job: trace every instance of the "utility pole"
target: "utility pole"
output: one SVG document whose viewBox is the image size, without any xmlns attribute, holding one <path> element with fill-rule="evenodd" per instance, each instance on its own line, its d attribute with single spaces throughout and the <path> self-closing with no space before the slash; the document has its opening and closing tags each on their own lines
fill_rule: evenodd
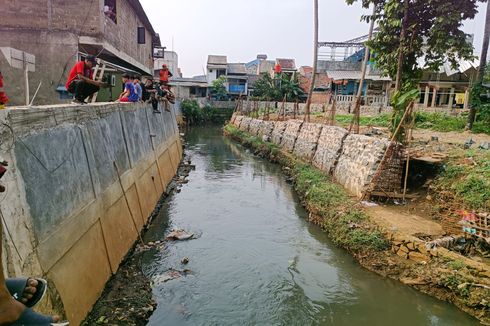
<svg viewBox="0 0 490 326">
<path fill-rule="evenodd" d="M 366 44 L 364 58 L 362 68 L 361 77 L 355 103 L 354 118 L 354 132 L 359 135 L 360 115 L 360 110 L 361 106 L 362 94 L 366 73 L 368 61 L 369 61 L 370 51 L 369 47 Z M 369 31 L 368 36 L 368 42 L 371 41 L 374 29 L 376 9 L 376 5 L 373 3 L 373 13 L 371 19 Z"/>
<path fill-rule="evenodd" d="M 482 85 L 487 63 L 487 57 L 489 44 L 490 34 L 490 2 L 488 2 L 487 5 L 486 17 L 484 33 L 482 50 L 480 58 L 480 64 L 477 77 L 476 83 L 474 85 L 477 87 Z M 467 129 L 471 130 L 475 121 L 476 117 L 477 109 L 478 109 L 475 105 L 470 103 L 470 113 L 468 119 Z"/>
<path fill-rule="evenodd" d="M 308 122 L 310 121 L 310 109 L 313 92 L 315 85 L 318 60 L 318 38 L 319 23 L 318 4 L 318 0 L 314 0 L 314 53 L 313 68 L 310 88 L 306 105 L 305 110 L 305 121 Z"/>
</svg>

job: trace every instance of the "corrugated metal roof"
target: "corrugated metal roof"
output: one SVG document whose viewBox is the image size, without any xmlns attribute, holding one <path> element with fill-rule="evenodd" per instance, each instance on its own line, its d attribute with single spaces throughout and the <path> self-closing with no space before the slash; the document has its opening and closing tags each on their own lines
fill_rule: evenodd
<svg viewBox="0 0 490 326">
<path fill-rule="evenodd" d="M 328 76 L 328 77 L 334 80 L 360 80 L 361 78 L 361 71 L 328 71 L 326 72 Z M 385 77 L 377 75 L 366 75 L 365 79 L 367 80 L 378 81 L 391 81 L 391 77 Z"/>
<path fill-rule="evenodd" d="M 475 59 L 474 61 L 464 60 L 458 60 L 458 64 L 457 62 L 458 67 L 459 68 L 455 69 L 452 68 L 450 63 L 449 62 L 445 62 L 439 69 L 438 73 L 445 74 L 448 76 L 451 76 L 458 73 L 464 73 L 473 68 L 478 69 L 480 62 L 479 60 Z M 419 68 L 423 69 L 426 67 L 426 63 L 425 56 L 421 56 L 417 61 L 417 64 Z"/>
<path fill-rule="evenodd" d="M 230 75 L 244 75 L 247 73 L 246 69 L 245 64 L 241 63 L 231 63 L 227 65 L 228 73 Z"/>
<path fill-rule="evenodd" d="M 227 63 L 227 56 L 217 55 L 209 55 L 208 58 L 208 62 L 206 63 L 213 65 L 226 65 Z"/>
</svg>

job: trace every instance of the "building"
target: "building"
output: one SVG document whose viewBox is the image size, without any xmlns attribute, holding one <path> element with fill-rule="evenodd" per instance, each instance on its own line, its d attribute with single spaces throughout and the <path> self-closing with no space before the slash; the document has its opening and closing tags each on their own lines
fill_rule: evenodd
<svg viewBox="0 0 490 326">
<path fill-rule="evenodd" d="M 332 83 L 332 79 L 328 77 L 327 73 L 317 73 L 315 81 L 315 86 L 313 90 L 312 101 L 313 104 L 324 104 L 329 102 L 331 94 Z M 302 66 L 299 70 L 299 75 L 298 79 L 299 85 L 304 92 L 308 94 L 311 86 L 311 82 L 313 73 L 313 68 L 308 66 Z"/>
<path fill-rule="evenodd" d="M 70 69 L 76 61 L 86 54 L 92 54 L 108 62 L 112 71 L 127 71 L 147 75 L 153 75 L 153 65 L 154 47 L 160 46 L 160 40 L 138 0 L 105 0 L 82 2 L 84 1 L 61 1 L 40 0 L 27 2 L 15 1 L 3 2 L 0 14 L 0 47 L 17 49 L 35 55 L 35 71 L 29 74 L 29 90 L 32 95 L 39 88 L 35 103 L 40 104 L 63 102 L 66 92 L 64 86 Z M 0 54 L 0 66 L 6 82 L 6 89 L 13 105 L 24 104 L 24 85 L 23 70 L 11 68 L 5 55 Z M 105 78 L 112 84 L 118 84 L 116 75 L 109 75 Z"/>
<path fill-rule="evenodd" d="M 203 75 L 204 76 L 196 76 L 192 78 L 184 78 L 180 77 L 172 78 L 169 84 L 172 88 L 173 92 L 178 99 L 188 99 L 203 98 L 207 97 L 208 88 L 207 77 Z"/>
<path fill-rule="evenodd" d="M 248 96 L 248 78 L 246 69 L 245 64 L 241 63 L 231 63 L 227 65 L 227 86 L 226 84 L 228 94 L 233 97 L 244 96 Z"/>
<path fill-rule="evenodd" d="M 217 55 L 210 55 L 208 56 L 207 67 L 207 81 L 209 85 L 211 85 L 213 81 L 217 79 L 221 76 L 227 74 L 228 63 L 227 60 L 227 56 Z"/>
<path fill-rule="evenodd" d="M 158 57 L 154 61 L 154 74 L 153 74 L 155 78 L 159 78 L 159 72 L 163 64 L 167 65 L 168 69 L 172 74 L 174 78 L 181 78 L 182 76 L 179 66 L 178 54 L 173 51 L 165 51 L 164 49 L 160 49 Z"/>
<path fill-rule="evenodd" d="M 277 58 L 275 62 L 275 65 L 280 65 L 282 70 L 282 74 L 286 74 L 291 76 L 291 77 L 295 75 L 297 71 L 295 61 L 294 59 L 287 59 Z M 274 68 L 272 72 L 274 78 Z"/>
</svg>

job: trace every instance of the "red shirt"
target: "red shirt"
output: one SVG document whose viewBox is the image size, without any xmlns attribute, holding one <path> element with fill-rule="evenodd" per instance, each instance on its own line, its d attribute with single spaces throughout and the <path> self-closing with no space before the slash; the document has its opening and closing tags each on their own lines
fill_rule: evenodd
<svg viewBox="0 0 490 326">
<path fill-rule="evenodd" d="M 163 82 L 168 82 L 170 75 L 170 73 L 168 69 L 161 69 L 159 74 L 160 76 L 160 81 Z"/>
<path fill-rule="evenodd" d="M 93 77 L 92 69 L 85 66 L 85 61 L 78 61 L 72 68 L 69 73 L 69 76 L 67 82 L 65 86 L 68 89 L 72 81 L 77 79 L 77 75 L 80 74 L 88 78 L 92 79 Z"/>
</svg>

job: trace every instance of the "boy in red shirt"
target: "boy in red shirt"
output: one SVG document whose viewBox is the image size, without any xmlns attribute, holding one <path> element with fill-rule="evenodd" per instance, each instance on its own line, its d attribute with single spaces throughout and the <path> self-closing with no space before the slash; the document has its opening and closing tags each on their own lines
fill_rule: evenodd
<svg viewBox="0 0 490 326">
<path fill-rule="evenodd" d="M 73 104 L 85 104 L 84 99 L 99 91 L 100 87 L 107 87 L 107 84 L 105 83 L 93 80 L 92 68 L 96 62 L 95 56 L 89 55 L 83 60 L 78 62 L 74 65 L 70 71 L 68 79 L 66 83 L 66 88 L 70 93 L 74 94 Z"/>
<path fill-rule="evenodd" d="M 4 85 L 3 84 L 3 77 L 0 71 L 0 109 L 3 109 L 4 106 L 9 100 L 6 94 L 3 89 Z"/>
<path fill-rule="evenodd" d="M 159 74 L 160 76 L 160 85 L 168 85 L 169 79 L 169 78 L 173 76 L 173 75 L 169 70 L 166 64 L 163 64 Z"/>
</svg>

